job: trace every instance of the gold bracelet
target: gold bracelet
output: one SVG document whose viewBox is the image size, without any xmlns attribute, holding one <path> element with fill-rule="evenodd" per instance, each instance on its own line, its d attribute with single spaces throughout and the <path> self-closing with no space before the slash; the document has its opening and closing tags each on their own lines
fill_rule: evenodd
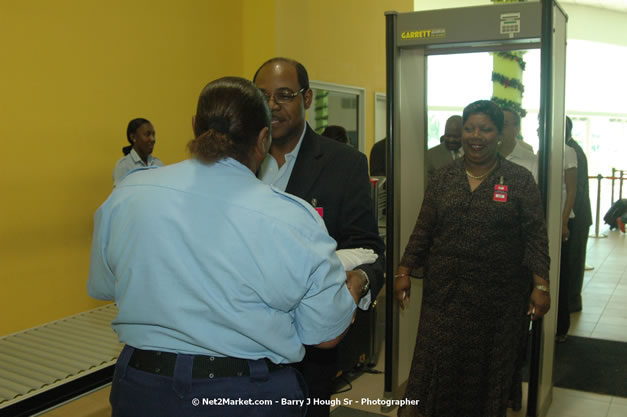
<svg viewBox="0 0 627 417">
<path fill-rule="evenodd" d="M 537 289 L 544 292 L 550 292 L 549 288 L 548 287 L 544 285 L 538 284 L 539 285 L 535 285 L 535 289 Z"/>
<path fill-rule="evenodd" d="M 408 274 L 397 274 L 393 276 L 395 277 L 393 278 L 406 277 L 410 277 L 410 275 Z"/>
</svg>

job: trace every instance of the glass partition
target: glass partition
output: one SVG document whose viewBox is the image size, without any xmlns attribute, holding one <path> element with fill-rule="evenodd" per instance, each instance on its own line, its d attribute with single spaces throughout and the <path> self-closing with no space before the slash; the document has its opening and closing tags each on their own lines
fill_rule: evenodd
<svg viewBox="0 0 627 417">
<path fill-rule="evenodd" d="M 362 88 L 315 81 L 311 81 L 310 85 L 313 92 L 313 101 L 309 110 L 308 121 L 311 126 L 317 133 L 321 134 L 327 126 L 341 126 L 346 130 L 348 137 L 348 144 L 365 153 L 365 90 Z"/>
</svg>

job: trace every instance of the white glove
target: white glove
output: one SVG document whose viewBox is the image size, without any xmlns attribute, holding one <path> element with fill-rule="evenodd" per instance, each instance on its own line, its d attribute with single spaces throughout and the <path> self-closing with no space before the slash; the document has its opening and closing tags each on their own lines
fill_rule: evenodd
<svg viewBox="0 0 627 417">
<path fill-rule="evenodd" d="M 345 249 L 337 250 L 336 253 L 342 263 L 344 267 L 345 271 L 349 271 L 360 265 L 374 263 L 379 256 L 371 249 L 359 248 L 355 248 L 353 249 Z"/>
</svg>

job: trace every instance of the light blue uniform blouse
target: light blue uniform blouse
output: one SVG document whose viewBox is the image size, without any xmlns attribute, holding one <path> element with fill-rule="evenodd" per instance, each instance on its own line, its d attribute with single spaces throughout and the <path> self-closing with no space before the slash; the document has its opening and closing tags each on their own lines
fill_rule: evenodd
<svg viewBox="0 0 627 417">
<path fill-rule="evenodd" d="M 89 295 L 98 299 L 113 300 L 118 304 L 119 312 L 112 325 L 123 343 L 143 349 L 255 359 L 265 357 L 276 363 L 300 362 L 304 354 L 303 344 L 316 344 L 335 338 L 350 325 L 355 304 L 345 284 L 346 276 L 342 265 L 335 253 L 336 243 L 328 234 L 319 215 L 306 202 L 261 183 L 248 168 L 231 158 L 208 165 L 194 159 L 161 168 L 137 171 L 118 185 L 96 213 L 88 285 Z"/>
<path fill-rule="evenodd" d="M 147 155 L 147 164 L 143 161 L 135 149 L 131 149 L 131 151 L 125 156 L 118 160 L 114 168 L 113 175 L 114 186 L 116 186 L 132 171 L 139 168 L 155 166 L 160 167 L 164 166 L 163 162 L 158 158 L 151 155 Z"/>
</svg>

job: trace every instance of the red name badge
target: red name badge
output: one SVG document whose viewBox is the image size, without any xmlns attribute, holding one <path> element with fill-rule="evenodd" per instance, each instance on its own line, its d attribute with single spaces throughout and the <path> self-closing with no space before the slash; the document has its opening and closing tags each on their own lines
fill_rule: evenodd
<svg viewBox="0 0 627 417">
<path fill-rule="evenodd" d="M 314 207 L 314 208 L 320 216 L 321 217 L 323 218 L 324 216 L 324 208 L 322 207 Z"/>
<path fill-rule="evenodd" d="M 500 202 L 507 202 L 508 185 L 499 184 L 495 184 L 493 197 L 493 201 Z"/>
</svg>

